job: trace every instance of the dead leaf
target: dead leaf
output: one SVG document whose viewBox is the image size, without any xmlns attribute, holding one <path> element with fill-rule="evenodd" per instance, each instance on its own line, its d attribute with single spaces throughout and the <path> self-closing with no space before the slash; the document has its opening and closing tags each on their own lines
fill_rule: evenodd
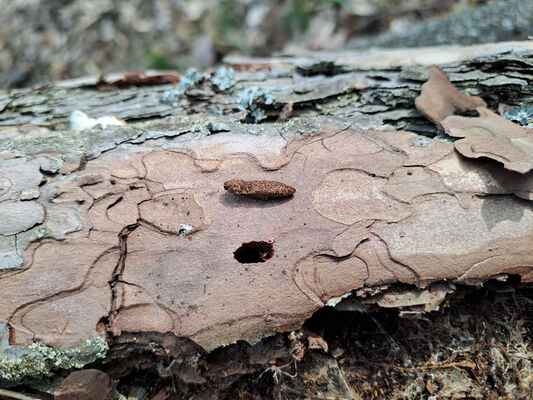
<svg viewBox="0 0 533 400">
<path fill-rule="evenodd" d="M 332 354 L 334 358 L 338 358 L 342 356 L 345 352 L 345 349 L 339 347 L 335 347 L 337 348 L 333 349 Z"/>
<path fill-rule="evenodd" d="M 326 341 L 321 337 L 319 335 L 313 334 L 310 333 L 308 337 L 307 338 L 310 350 L 311 349 L 321 349 L 325 352 L 327 353 L 328 351 L 328 345 Z"/>
<path fill-rule="evenodd" d="M 475 96 L 470 96 L 463 94 L 456 89 L 450 82 L 447 75 L 443 71 L 441 67 L 434 65 L 429 71 L 429 78 L 427 82 L 422 85 L 421 94 L 415 101 L 415 107 L 429 119 L 437 124 L 449 116 L 454 115 L 464 115 L 475 116 L 471 114 L 475 112 L 477 107 L 486 107 L 486 103 L 482 98 Z"/>
<path fill-rule="evenodd" d="M 432 384 L 431 379 L 427 379 L 426 386 L 426 388 L 431 395 L 433 395 L 435 392 L 435 390 Z"/>
</svg>

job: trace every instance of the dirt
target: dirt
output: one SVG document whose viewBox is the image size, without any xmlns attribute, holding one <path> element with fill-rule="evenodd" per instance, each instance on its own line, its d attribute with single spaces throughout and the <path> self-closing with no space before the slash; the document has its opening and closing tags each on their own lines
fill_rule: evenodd
<svg viewBox="0 0 533 400">
<path fill-rule="evenodd" d="M 303 330 L 319 335 L 328 343 L 329 351 L 306 349 L 304 357 L 299 362 L 293 357 L 278 358 L 252 372 L 239 376 L 213 379 L 203 384 L 186 383 L 177 375 L 162 376 L 161 363 L 171 363 L 141 352 L 136 359 L 129 356 L 127 364 L 137 363 L 137 369 L 120 378 L 119 392 L 127 393 L 134 387 L 144 387 L 151 397 L 164 390 L 167 399 L 314 399 L 495 399 L 531 399 L 533 380 L 533 347 L 531 341 L 533 334 L 533 287 L 490 281 L 487 288 L 462 287 L 435 312 L 400 317 L 398 309 L 376 309 L 367 313 L 339 311 L 331 307 L 322 308 L 306 322 Z M 221 360 L 254 348 L 242 342 L 216 351 L 198 360 L 199 369 L 215 371 Z M 117 379 L 117 370 L 124 367 L 124 361 L 117 352 L 117 358 L 110 364 L 97 364 L 92 366 L 108 372 Z M 267 341 L 281 343 L 280 347 L 291 347 L 290 334 L 279 334 Z M 235 370 L 243 371 L 245 367 L 237 358 L 233 358 Z"/>
</svg>

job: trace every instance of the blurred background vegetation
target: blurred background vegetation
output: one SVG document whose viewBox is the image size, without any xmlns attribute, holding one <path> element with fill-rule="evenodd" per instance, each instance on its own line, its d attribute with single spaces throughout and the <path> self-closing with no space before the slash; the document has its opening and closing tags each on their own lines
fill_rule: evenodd
<svg viewBox="0 0 533 400">
<path fill-rule="evenodd" d="M 266 56 L 281 52 L 297 52 L 305 50 L 336 50 L 346 48 L 366 48 L 372 46 L 396 47 L 448 43 L 468 44 L 484 41 L 527 39 L 533 25 L 533 2 L 524 0 L 491 1 L 473 0 L 131 0 L 0 0 L 0 88 L 13 88 L 46 83 L 55 80 L 114 71 L 149 69 L 184 69 L 189 66 L 204 68 L 220 63 L 225 55 L 232 53 Z M 465 22 L 451 27 L 463 15 L 467 15 Z M 486 26 L 485 32 L 478 28 Z"/>
</svg>

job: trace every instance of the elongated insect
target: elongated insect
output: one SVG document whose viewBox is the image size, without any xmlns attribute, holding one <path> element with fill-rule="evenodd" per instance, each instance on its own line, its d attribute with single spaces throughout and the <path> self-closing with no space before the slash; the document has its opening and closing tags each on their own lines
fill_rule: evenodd
<svg viewBox="0 0 533 400">
<path fill-rule="evenodd" d="M 235 179 L 224 182 L 224 188 L 233 194 L 262 200 L 266 200 L 283 198 L 292 196 L 296 191 L 293 187 L 276 181 L 262 180 L 254 180 L 248 181 Z"/>
</svg>

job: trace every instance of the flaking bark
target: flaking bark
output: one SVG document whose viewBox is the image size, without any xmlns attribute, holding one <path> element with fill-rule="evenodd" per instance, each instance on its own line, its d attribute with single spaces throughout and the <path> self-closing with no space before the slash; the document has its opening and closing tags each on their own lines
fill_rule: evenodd
<svg viewBox="0 0 533 400">
<path fill-rule="evenodd" d="M 135 86 L 99 92 L 97 80 L 64 82 L 52 87 L 0 94 L 0 209 L 0 219 L 11 222 L 0 227 L 0 291 L 6 295 L 0 307 L 0 326 L 9 331 L 9 343 L 0 348 L 0 359 L 11 349 L 41 341 L 58 349 L 76 349 L 84 340 L 99 337 L 127 346 L 143 338 L 178 357 L 189 357 L 240 341 L 255 343 L 272 334 L 298 329 L 312 314 L 327 305 L 346 307 L 345 297 L 358 301 L 369 295 L 377 303 L 433 310 L 454 291 L 452 283 L 476 285 L 495 277 L 519 276 L 522 282 L 533 282 L 533 214 L 531 206 L 533 175 L 510 171 L 491 161 L 465 158 L 455 150 L 452 141 L 413 107 L 430 65 L 416 65 L 430 50 L 405 51 L 400 57 L 392 51 L 360 64 L 357 55 L 313 55 L 262 60 L 227 59 L 236 72 L 236 84 L 224 93 L 216 89 L 207 77 L 185 91 L 174 105 L 161 102 L 170 85 Z M 495 108 L 532 104 L 533 94 L 531 43 L 521 43 L 514 52 L 500 51 L 496 45 L 476 48 L 493 54 L 466 60 L 463 54 L 474 49 L 441 49 L 451 62 L 443 67 L 459 90 L 482 97 Z M 67 118 L 77 108 L 94 117 L 113 115 L 126 121 L 128 125 L 72 131 Z M 238 92 L 251 86 L 266 89 L 250 109 L 239 105 Z M 292 104 L 292 114 L 283 111 L 283 122 L 275 122 L 285 104 Z M 259 123 L 252 123 L 258 109 L 267 117 Z M 408 287 L 417 299 L 394 290 Z M 192 380 L 210 379 L 197 371 Z M 286 197 L 286 201 L 253 201 Z"/>
</svg>

